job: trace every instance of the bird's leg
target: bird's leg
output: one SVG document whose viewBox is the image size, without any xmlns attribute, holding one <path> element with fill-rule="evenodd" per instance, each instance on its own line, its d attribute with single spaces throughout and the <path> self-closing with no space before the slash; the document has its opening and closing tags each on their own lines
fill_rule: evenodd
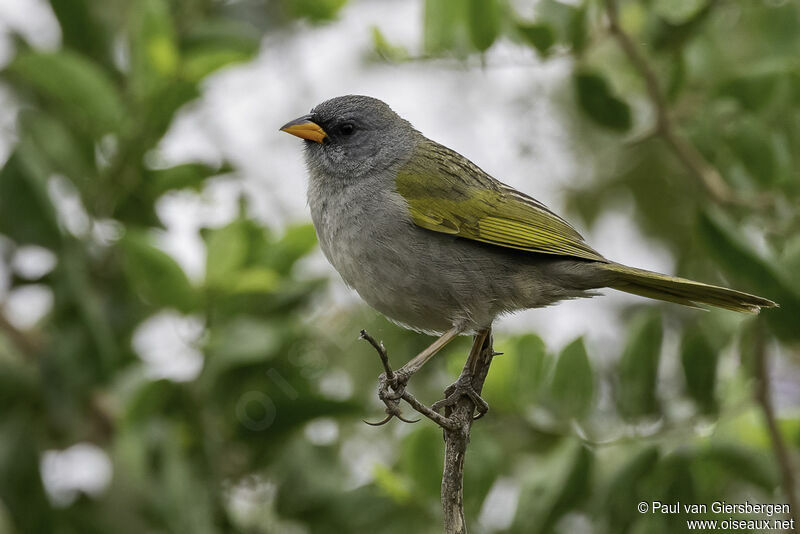
<svg viewBox="0 0 800 534">
<path fill-rule="evenodd" d="M 405 388 L 411 376 L 415 373 L 430 359 L 458 335 L 461 330 L 455 327 L 446 332 L 429 346 L 395 372 L 391 368 L 386 350 L 382 343 L 378 342 L 363 330 L 361 332 L 361 338 L 367 340 L 377 351 L 381 359 L 385 372 L 380 375 L 378 391 L 378 397 L 386 406 L 387 417 L 378 423 L 366 423 L 375 426 L 385 424 L 394 417 L 406 422 L 416 422 L 403 418 L 399 409 L 400 399 L 405 395 Z"/>
<path fill-rule="evenodd" d="M 457 337 L 461 330 L 457 327 L 453 327 L 438 338 L 430 345 L 409 361 L 399 369 L 395 371 L 396 382 L 392 387 L 402 395 L 402 390 L 407 384 L 409 380 L 421 367 L 450 342 Z"/>
<path fill-rule="evenodd" d="M 438 412 L 444 408 L 446 417 L 449 417 L 450 408 L 463 396 L 467 396 L 473 403 L 477 412 L 475 419 L 479 419 L 488 412 L 489 406 L 474 389 L 473 382 L 477 369 L 482 368 L 478 364 L 483 358 L 491 358 L 497 354 L 493 352 L 491 342 L 491 328 L 480 331 L 475 335 L 468 359 L 458 379 L 445 390 L 445 399 L 432 404 L 431 409 Z M 491 354 L 483 354 L 487 351 L 491 351 Z"/>
</svg>

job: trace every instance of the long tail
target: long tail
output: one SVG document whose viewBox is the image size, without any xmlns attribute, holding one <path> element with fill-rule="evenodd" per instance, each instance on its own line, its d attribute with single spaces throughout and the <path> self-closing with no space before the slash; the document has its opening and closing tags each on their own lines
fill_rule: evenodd
<svg viewBox="0 0 800 534">
<path fill-rule="evenodd" d="M 779 306 L 775 302 L 761 297 L 734 290 L 676 277 L 661 274 L 614 263 L 601 264 L 603 268 L 613 273 L 612 280 L 607 286 L 615 289 L 629 293 L 654 299 L 672 302 L 697 308 L 699 304 L 706 304 L 734 311 L 757 314 L 761 308 L 769 308 Z"/>
</svg>

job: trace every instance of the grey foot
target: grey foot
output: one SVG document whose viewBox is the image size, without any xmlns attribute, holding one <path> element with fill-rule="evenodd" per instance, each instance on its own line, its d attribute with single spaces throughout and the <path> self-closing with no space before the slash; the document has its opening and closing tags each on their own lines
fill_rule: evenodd
<svg viewBox="0 0 800 534">
<path fill-rule="evenodd" d="M 382 420 L 374 423 L 367 421 L 363 421 L 372 426 L 380 426 L 385 424 L 395 417 L 400 420 L 407 423 L 416 423 L 420 419 L 412 420 L 403 417 L 400 408 L 400 401 L 405 391 L 406 386 L 411 376 L 400 369 L 392 373 L 392 378 L 387 378 L 387 373 L 382 373 L 379 378 L 378 395 L 379 399 L 385 404 L 387 416 Z"/>
<path fill-rule="evenodd" d="M 383 373 L 379 376 L 378 395 L 381 400 L 385 402 L 390 401 L 397 401 L 401 399 L 410 378 L 410 376 L 402 368 L 392 372 L 391 378 L 387 378 L 387 373 Z"/>
<path fill-rule="evenodd" d="M 481 398 L 472 386 L 472 380 L 471 376 L 461 375 L 457 381 L 446 388 L 444 399 L 436 402 L 430 407 L 434 411 L 439 412 L 444 409 L 446 411 L 444 415 L 449 417 L 449 408 L 451 408 L 464 396 L 468 397 L 473 403 L 477 413 L 473 420 L 481 419 L 488 411 L 489 407 L 487 402 Z"/>
</svg>

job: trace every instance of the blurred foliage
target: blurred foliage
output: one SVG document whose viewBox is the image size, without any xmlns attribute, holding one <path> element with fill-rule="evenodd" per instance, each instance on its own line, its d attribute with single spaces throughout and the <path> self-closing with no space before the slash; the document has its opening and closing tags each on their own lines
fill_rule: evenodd
<svg viewBox="0 0 800 534">
<path fill-rule="evenodd" d="M 3 319 L 0 336 L 0 532 L 38 532 L 438 532 L 442 439 L 436 426 L 368 429 L 359 420 L 379 411 L 373 386 L 379 368 L 369 349 L 353 339 L 360 327 L 383 339 L 394 358 L 423 349 L 428 339 L 399 330 L 362 308 L 322 316 L 313 305 L 324 284 L 295 268 L 316 245 L 312 228 L 299 225 L 277 235 L 252 218 L 245 200 L 233 221 L 201 232 L 207 255 L 204 278 L 195 281 L 159 246 L 162 224 L 154 207 L 161 196 L 180 189 L 200 191 L 215 177 L 237 169 L 192 163 L 163 168 L 152 157 L 179 109 L 200 95 L 202 82 L 219 69 L 254 58 L 263 35 L 296 23 L 334 22 L 345 1 L 49 0 L 62 32 L 61 49 L 43 53 L 17 38 L 17 52 L 1 74 L 20 102 L 15 145 L 0 173 L 0 243 L 5 266 L 17 253 L 39 246 L 57 258 L 53 269 L 33 279 L 13 273 L 10 291 L 44 287 L 52 297 L 52 310 L 35 325 L 19 330 Z M 643 83 L 607 33 L 602 2 L 541 0 L 532 12 L 506 0 L 425 0 L 420 47 L 424 56 L 461 60 L 477 54 L 490 63 L 492 48 L 505 41 L 542 61 L 570 59 L 574 70 L 559 103 L 592 178 L 568 193 L 569 208 L 590 227 L 621 198 L 631 198 L 635 220 L 645 234 L 670 249 L 680 275 L 739 287 L 777 300 L 782 307 L 755 320 L 716 310 L 703 315 L 676 306 L 640 303 L 621 311 L 628 325 L 627 344 L 611 360 L 597 360 L 581 338 L 556 354 L 534 334 L 496 339 L 497 357 L 483 391 L 493 410 L 473 430 L 466 470 L 465 507 L 474 532 L 682 532 L 680 517 L 636 513 L 637 502 L 784 501 L 769 438 L 751 396 L 755 322 L 768 329 L 767 345 L 783 356 L 774 365 L 796 377 L 800 308 L 800 69 L 800 7 L 795 1 L 631 0 L 620 2 L 622 24 L 642 46 L 666 89 L 679 130 L 718 168 L 729 185 L 743 196 L 766 194 L 769 207 L 717 206 L 655 135 Z M 184 382 L 150 375 L 137 352 L 137 332 L 158 320 L 177 330 L 199 324 L 199 334 L 184 334 L 184 344 L 204 357 L 200 375 Z M 43 481 L 43 457 L 88 442 L 108 456 L 113 474 L 109 486 L 60 499 Z M 421 399 L 435 399 L 461 366 L 468 342 L 461 339 L 412 384 Z M 391 43 L 376 26 L 371 37 L 377 56 L 395 63 L 413 59 L 407 48 Z M 513 487 L 519 504 L 497 529 L 489 521 L 500 487 Z M 795 458 L 800 442 L 800 417 L 786 412 L 780 422 Z M 84 211 L 77 219 L 63 214 L 64 198 Z"/>
</svg>

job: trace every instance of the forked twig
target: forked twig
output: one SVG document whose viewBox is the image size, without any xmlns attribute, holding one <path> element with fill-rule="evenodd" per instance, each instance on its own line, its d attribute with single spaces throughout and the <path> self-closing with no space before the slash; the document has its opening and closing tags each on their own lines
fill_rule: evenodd
<svg viewBox="0 0 800 534">
<path fill-rule="evenodd" d="M 403 400 L 416 411 L 441 427 L 444 431 L 445 453 L 441 492 L 441 496 L 446 534 L 466 534 L 467 530 L 463 505 L 463 490 L 464 462 L 472 423 L 486 413 L 488 405 L 479 397 L 493 357 L 498 354 L 493 350 L 491 328 L 478 333 L 475 337 L 471 351 L 457 382 L 446 390 L 445 399 L 429 407 L 419 401 L 405 388 L 405 384 L 391 368 L 386 350 L 382 342 L 378 342 L 365 331 L 361 330 L 361 338 L 369 342 L 378 353 L 384 368 L 379 387 L 379 397 L 386 406 L 387 418 L 377 423 L 367 423 L 374 426 L 386 424 L 394 417 L 406 422 L 411 422 L 400 416 L 399 401 Z M 438 412 L 437 406 L 444 410 L 444 416 Z M 473 415 L 478 408 L 479 416 Z"/>
</svg>

